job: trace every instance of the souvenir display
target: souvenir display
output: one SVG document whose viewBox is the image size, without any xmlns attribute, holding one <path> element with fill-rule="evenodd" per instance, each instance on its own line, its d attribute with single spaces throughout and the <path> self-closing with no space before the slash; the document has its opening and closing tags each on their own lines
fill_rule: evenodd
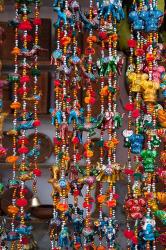
<svg viewBox="0 0 166 250">
<path fill-rule="evenodd" d="M 7 208 L 12 224 L 8 227 L 3 221 L 0 231 L 0 244 L 6 247 L 9 242 L 10 249 L 29 249 L 33 228 L 30 222 L 30 215 L 27 208 L 31 206 L 34 217 L 50 219 L 48 230 L 51 250 L 70 249 L 84 249 L 111 250 L 124 248 L 130 250 L 156 250 L 160 243 L 164 248 L 166 244 L 166 236 L 158 224 L 166 225 L 165 194 L 163 187 L 166 183 L 166 153 L 165 148 L 166 112 L 165 108 L 166 84 L 166 77 L 164 53 L 165 49 L 159 32 L 163 19 L 163 13 L 159 8 L 157 0 L 135 0 L 127 2 L 123 0 L 89 0 L 86 12 L 80 0 L 52 0 L 52 8 L 56 18 L 53 26 L 55 34 L 50 68 L 54 73 L 52 100 L 49 112 L 54 133 L 48 131 L 50 138 L 52 135 L 54 151 L 52 155 L 50 142 L 46 135 L 43 145 L 41 139 L 43 134 L 39 132 L 40 121 L 38 111 L 42 95 L 39 84 L 40 73 L 39 66 L 39 52 L 46 49 L 40 48 L 39 31 L 42 22 L 40 16 L 40 0 L 15 0 L 15 18 L 11 21 L 15 34 L 15 43 L 12 52 L 14 59 L 14 72 L 9 74 L 8 81 L 12 85 L 13 91 L 12 102 L 10 106 L 13 111 L 13 127 L 7 133 L 13 137 L 13 148 L 12 155 L 7 156 L 6 162 L 12 166 L 12 174 L 9 178 L 8 185 L 13 192 L 12 197 L 12 203 Z M 53 205 L 41 205 L 38 196 L 38 178 L 42 174 L 38 164 L 45 161 L 51 158 L 50 177 L 48 182 L 52 187 L 51 197 Z M 118 50 L 124 46 L 120 40 L 125 27 L 130 27 L 130 38 L 123 43 L 129 45 L 126 54 Z M 26 197 L 27 189 L 25 185 L 27 181 L 31 181 L 33 194 L 30 204 Z M 121 223 L 118 212 L 123 209 L 126 218 L 125 227 L 122 233 Z M 127 186 L 127 192 L 124 199 L 117 187 L 123 184 Z M 125 95 L 121 80 L 124 75 L 128 96 L 128 101 L 124 100 Z M 120 158 L 122 145 L 127 155 L 127 162 Z M 0 104 L 1 132 L 4 116 Z M 5 155 L 6 151 L 1 142 L 1 155 Z M 123 234 L 125 248 L 119 239 Z M 4 185 L 0 183 L 0 192 L 4 190 Z M 129 34 L 129 28 L 124 36 L 124 40 Z M 0 29 L 0 38 L 3 30 Z"/>
</svg>

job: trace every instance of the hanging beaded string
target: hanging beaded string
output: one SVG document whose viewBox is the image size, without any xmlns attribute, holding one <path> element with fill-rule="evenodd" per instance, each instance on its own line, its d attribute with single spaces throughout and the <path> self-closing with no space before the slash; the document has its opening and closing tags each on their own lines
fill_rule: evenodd
<svg viewBox="0 0 166 250">
<path fill-rule="evenodd" d="M 128 59 L 129 60 L 129 64 L 128 69 L 126 74 L 128 77 L 128 73 L 133 72 L 135 67 L 134 60 L 134 49 L 136 45 L 136 40 L 134 39 L 132 23 L 131 25 L 130 34 L 130 38 L 128 42 L 128 44 L 130 51 L 130 55 Z M 125 172 L 127 175 L 127 183 L 128 181 L 127 188 L 127 197 L 130 198 L 131 196 L 131 173 L 133 173 L 132 169 L 131 156 L 131 147 L 126 146 L 128 147 L 127 160 L 127 169 L 126 167 Z M 127 130 L 130 131 L 131 131 L 132 127 L 131 128 L 132 118 L 132 112 L 131 110 L 126 108 L 126 109 L 128 112 L 128 125 Z M 131 107 L 133 102 L 132 98 L 131 83 L 129 83 L 129 107 Z M 130 224 L 129 218 L 129 214 L 127 213 L 126 223 L 127 225 L 127 230 L 129 233 L 131 229 Z M 131 240 L 127 239 L 127 249 L 130 250 L 130 241 Z"/>
<path fill-rule="evenodd" d="M 54 115 L 55 115 L 57 111 L 61 111 L 62 103 L 61 84 L 61 76 L 58 70 L 58 67 L 60 67 L 60 62 L 58 59 L 54 65 L 55 65 L 56 78 L 54 82 L 55 102 L 55 113 L 52 118 L 52 123 L 55 127 L 54 149 L 55 159 L 55 164 L 52 169 L 52 178 L 54 178 L 49 181 L 53 186 L 54 181 L 58 182 L 59 172 L 60 171 L 59 166 L 60 162 L 59 155 L 62 150 L 62 140 L 60 137 L 60 126 L 57 119 L 54 120 Z M 59 233 L 57 229 L 56 225 L 54 225 L 54 221 L 56 221 L 59 215 L 57 207 L 58 206 L 59 198 L 59 194 L 57 194 L 57 190 L 53 189 L 55 188 L 53 187 L 52 197 L 53 201 L 53 217 L 52 222 L 53 220 L 53 225 L 51 225 L 50 234 L 51 249 L 58 248 L 58 241 Z M 61 29 L 59 25 L 56 30 L 57 34 L 56 51 L 60 52 L 61 50 L 60 43 L 61 33 Z M 58 7 L 60 8 L 60 6 L 58 3 Z M 53 61 L 50 63 L 53 64 Z"/>
<path fill-rule="evenodd" d="M 117 99 L 119 86 L 118 85 L 118 69 L 114 70 L 116 71 L 113 70 L 112 83 L 113 90 L 112 95 L 112 112 L 116 117 L 117 111 Z M 114 169 L 115 180 L 113 181 L 112 194 L 113 192 L 112 200 L 113 204 L 115 201 L 115 205 L 113 205 L 112 212 L 112 221 L 113 225 L 115 223 L 113 226 L 115 231 L 117 230 L 116 227 L 115 209 L 116 205 L 116 189 L 115 184 L 116 186 L 116 181 L 119 180 L 119 170 L 121 169 Z M 117 48 L 117 42 L 118 38 L 117 31 L 117 22 L 116 18 L 113 18 L 113 26 L 112 45 L 112 54 L 116 61 L 117 57 L 118 59 Z M 116 149 L 119 142 L 117 138 L 116 126 L 116 122 L 114 120 L 112 130 L 112 140 L 114 144 L 113 146 L 112 153 L 112 162 L 113 166 L 117 164 L 116 153 Z M 115 240 L 112 240 L 109 250 L 114 249 L 115 245 Z"/>
<path fill-rule="evenodd" d="M 35 133 L 33 146 L 34 154 L 34 166 L 33 173 L 34 175 L 32 188 L 34 197 L 35 196 L 37 196 L 37 176 L 38 178 L 41 174 L 41 172 L 37 163 L 39 148 L 38 150 L 39 145 L 38 136 L 38 127 L 40 124 L 40 122 L 38 116 L 38 107 L 40 100 L 40 96 L 41 94 L 39 90 L 38 81 L 39 70 L 38 67 L 38 54 L 36 53 L 34 57 L 34 68 L 36 73 L 34 75 L 34 85 L 33 89 L 34 107 L 34 117 Z M 39 47 L 39 26 L 41 25 L 40 12 L 40 8 L 39 4 L 40 2 L 41 1 L 37 0 L 35 2 L 35 11 L 34 16 L 35 14 L 34 20 L 33 22 L 35 31 L 34 32 L 34 47 L 37 48 Z"/>
<path fill-rule="evenodd" d="M 18 101 L 17 91 L 18 87 L 18 55 L 19 51 L 18 44 L 18 28 L 16 25 L 15 30 L 15 47 L 14 49 L 16 53 L 14 55 L 14 73 L 16 77 L 15 80 L 13 88 L 13 92 L 14 100 L 13 104 L 10 106 L 14 107 L 13 122 L 13 131 L 14 131 L 16 131 L 17 123 L 18 109 L 20 108 L 20 104 Z M 18 211 L 18 209 L 16 206 L 16 193 L 17 189 L 15 188 L 14 187 L 12 198 L 12 206 L 10 206 L 8 207 L 8 211 L 12 210 L 11 208 L 13 208 L 12 219 L 11 224 L 11 234 L 15 232 L 15 218 Z M 17 134 L 14 132 L 13 135 L 13 156 L 15 157 L 17 154 Z M 17 180 L 16 179 L 16 163 L 14 160 L 12 167 L 12 178 L 14 184 Z M 18 11 L 19 7 L 18 3 L 15 3 L 15 18 L 18 23 L 18 16 L 19 18 Z M 11 250 L 14 250 L 15 248 L 15 241 L 12 241 L 11 246 Z"/>
<path fill-rule="evenodd" d="M 23 91 L 22 98 L 22 119 L 26 124 L 27 114 L 27 104 L 26 100 L 28 91 L 27 90 L 27 82 L 29 82 L 28 69 L 28 64 L 26 55 L 24 55 L 23 58 L 22 69 L 22 74 L 21 78 Z M 32 29 L 32 25 L 28 19 L 28 7 L 25 3 L 21 5 L 23 8 L 22 18 L 21 23 L 20 23 L 18 28 L 22 31 L 23 31 L 23 47 L 22 51 L 27 51 L 28 47 L 28 42 L 27 38 L 28 34 L 28 31 Z M 27 172 L 26 161 L 26 155 L 28 152 L 26 145 L 27 141 L 26 140 L 26 129 L 24 128 L 20 130 L 21 134 L 21 137 L 20 142 L 21 146 L 18 150 L 21 159 L 20 160 L 20 169 L 19 167 L 20 173 L 20 177 L 26 170 Z M 20 209 L 20 228 L 22 227 L 26 227 L 25 222 L 25 212 L 24 207 L 27 206 L 27 201 L 25 198 L 25 180 L 20 180 L 20 190 L 19 197 L 16 202 Z M 23 236 L 19 228 L 18 227 L 19 241 L 17 247 L 18 249 L 22 249 L 24 244 L 23 241 Z"/>
<path fill-rule="evenodd" d="M 109 194 L 108 203 L 107 201 L 109 212 L 108 219 L 108 223 L 111 227 L 111 225 L 113 221 L 113 208 L 112 204 L 113 196 L 113 190 L 114 192 L 113 184 L 114 180 L 112 178 L 109 183 Z M 108 95 L 108 110 L 111 114 L 113 108 L 112 103 L 113 105 L 113 96 L 111 92 L 111 90 Z M 109 37 L 108 46 L 108 52 L 109 60 L 111 60 L 112 54 L 112 36 L 110 33 Z M 108 163 L 108 167 L 111 168 L 112 162 L 112 147 L 109 147 L 108 150 L 108 159 L 107 157 Z M 113 87 L 112 81 L 113 77 L 113 73 L 111 69 L 109 72 L 108 79 L 108 85 L 109 89 L 112 89 Z M 112 136 L 113 129 L 111 125 L 112 124 L 109 124 L 108 131 L 108 141 L 111 143 L 113 137 Z M 108 242 L 108 249 L 111 250 L 113 246 L 112 243 L 112 239 L 109 239 Z M 113 27 L 112 19 L 112 15 L 110 14 L 108 21 L 111 27 L 112 25 Z M 114 173 L 113 174 L 114 176 Z"/>
<path fill-rule="evenodd" d="M 98 198 L 99 206 L 99 223 L 102 223 L 103 219 L 103 210 L 102 208 L 104 199 L 103 201 L 104 196 L 105 197 L 103 194 L 103 186 L 102 179 L 99 184 L 100 185 Z M 105 110 L 104 103 L 104 95 L 102 91 L 102 90 L 104 87 L 105 82 L 104 81 L 104 75 L 102 71 L 101 71 L 99 75 L 100 78 L 99 79 L 101 85 L 100 98 L 100 106 L 101 104 L 100 111 L 101 115 L 104 115 Z M 104 133 L 104 127 L 102 124 L 100 132 L 100 169 L 103 169 L 104 165 L 103 166 L 104 162 L 102 161 L 104 161 L 103 156 L 104 158 L 104 137 L 103 139 Z M 103 60 L 105 56 L 104 49 L 105 51 L 105 44 L 104 40 L 101 40 L 101 46 L 100 51 L 101 49 L 101 56 Z M 104 23 L 104 19 L 102 15 L 99 21 L 100 21 L 100 26 L 99 33 L 102 32 L 104 32 L 104 27 L 103 29 Z M 102 231 L 100 229 L 99 236 L 99 247 L 103 246 L 102 245 L 102 241 L 103 237 L 102 235 Z"/>
<path fill-rule="evenodd" d="M 76 119 L 73 122 L 73 136 L 72 140 L 73 146 L 73 158 L 72 156 L 73 164 L 73 168 L 74 174 L 73 172 L 74 175 L 76 170 L 77 172 L 77 168 L 76 168 L 78 163 L 77 156 L 79 153 L 79 146 L 82 142 L 82 138 L 79 138 L 79 132 L 77 129 Z M 76 109 L 80 107 L 80 104 L 78 98 L 79 92 L 78 94 L 79 87 L 79 83 L 78 68 L 75 63 L 73 66 L 74 67 L 73 84 L 73 108 Z M 73 190 L 74 201 L 73 206 L 74 204 L 74 214 L 73 225 L 74 225 L 74 220 L 76 221 L 77 219 L 80 220 L 80 217 L 78 213 L 78 208 L 79 210 L 78 203 L 78 196 L 80 195 L 80 191 L 77 184 L 78 178 L 77 173 L 76 176 L 73 176 L 74 184 L 74 192 Z M 74 238 L 74 247 L 77 248 L 81 247 L 80 239 L 81 229 L 78 230 L 77 226 L 73 226 L 74 227 L 74 234 L 73 232 Z M 78 47 L 77 44 L 77 31 L 75 25 L 73 27 L 73 37 L 73 58 L 77 58 Z"/>
<path fill-rule="evenodd" d="M 59 240 L 59 247 L 63 248 L 66 244 L 63 238 L 64 238 L 64 233 L 66 233 L 66 238 L 68 239 L 67 244 L 69 244 L 69 234 L 68 229 L 66 223 L 65 213 L 68 209 L 67 196 L 68 198 L 69 188 L 68 189 L 69 184 L 66 178 L 66 172 L 67 164 L 69 156 L 68 149 L 68 138 L 64 136 L 63 138 L 62 136 L 62 151 L 63 155 L 60 164 L 60 176 L 59 183 L 61 191 L 61 200 L 59 204 L 58 203 L 59 210 L 61 213 L 61 230 L 59 236 L 58 234 Z M 69 107 L 69 101 L 67 98 L 67 93 L 68 95 L 67 88 L 67 84 L 68 80 L 65 71 L 63 72 L 62 81 L 62 86 L 63 90 L 62 99 L 62 119 L 64 124 L 67 124 L 67 118 L 66 113 Z M 67 65 L 68 47 L 70 45 L 71 39 L 68 35 L 68 25 L 66 21 L 63 26 L 63 34 L 64 34 L 61 40 L 61 42 L 63 46 L 63 65 L 64 69 L 67 69 Z M 65 3 L 65 7 L 64 7 L 66 14 L 68 10 L 68 1 L 66 0 Z"/>
<path fill-rule="evenodd" d="M 86 213 L 85 214 L 85 223 L 83 232 L 84 232 L 83 246 L 84 248 L 82 249 L 86 249 L 87 246 L 88 248 L 89 242 L 89 238 L 87 242 L 87 236 L 92 237 L 93 237 L 93 232 L 91 228 L 91 206 L 90 201 L 91 195 L 90 184 L 88 181 L 89 176 L 90 178 L 91 166 L 91 158 L 93 155 L 93 153 L 90 147 L 91 147 L 91 141 L 90 134 L 91 133 L 87 132 L 87 138 L 86 142 L 84 146 L 86 151 L 85 150 L 86 162 L 86 173 L 87 183 L 85 197 L 85 203 L 84 201 Z M 89 98 L 85 98 L 85 102 L 87 105 L 87 110 L 86 123 L 89 124 L 91 123 L 92 113 L 91 115 L 92 110 L 91 105 L 91 98 L 92 86 L 90 78 L 87 83 L 87 88 L 86 93 Z M 90 52 L 93 48 L 93 31 L 90 27 L 88 41 L 88 45 Z M 88 57 L 87 66 L 89 75 L 92 71 L 92 54 L 90 53 L 89 52 Z M 90 23 L 92 21 L 93 13 L 93 0 L 90 0 L 89 11 L 89 19 Z M 91 245 L 93 245 L 93 242 L 91 242 Z"/>
</svg>

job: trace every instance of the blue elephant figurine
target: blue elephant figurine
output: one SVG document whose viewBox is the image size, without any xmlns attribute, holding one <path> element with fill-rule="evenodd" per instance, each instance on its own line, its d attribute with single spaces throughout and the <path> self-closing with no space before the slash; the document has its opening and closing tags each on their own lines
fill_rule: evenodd
<svg viewBox="0 0 166 250">
<path fill-rule="evenodd" d="M 130 143 L 131 143 L 131 152 L 135 154 L 139 154 L 141 153 L 144 140 L 144 136 L 140 134 L 133 134 L 128 138 Z"/>
<path fill-rule="evenodd" d="M 39 141 L 38 140 L 38 144 L 34 147 L 27 153 L 27 157 L 35 157 L 33 156 L 39 157 L 40 155 L 40 146 L 41 142 Z"/>
<path fill-rule="evenodd" d="M 28 226 L 22 225 L 21 226 L 15 229 L 15 232 L 22 235 L 31 235 L 32 231 L 32 226 Z"/>
<path fill-rule="evenodd" d="M 153 18 L 149 19 L 149 20 L 145 22 L 145 28 L 146 32 L 153 32 L 157 31 L 158 27 L 158 23 L 157 19 Z"/>
<path fill-rule="evenodd" d="M 68 228 L 67 227 L 63 227 L 65 228 L 61 229 L 58 240 L 58 245 L 63 248 L 64 247 L 68 247 L 69 245 L 69 237 Z"/>
<path fill-rule="evenodd" d="M 65 25 L 66 23 L 67 25 L 67 17 L 65 13 L 61 11 L 61 8 L 57 6 L 58 7 L 53 7 L 53 9 L 57 14 L 58 17 L 55 25 L 57 27 L 59 27 L 61 21 L 63 21 Z"/>
<path fill-rule="evenodd" d="M 54 125 L 55 123 L 56 118 L 58 122 L 58 124 L 61 124 L 63 120 L 62 113 L 62 111 L 60 110 L 56 111 L 55 109 L 51 108 L 49 110 L 50 114 L 51 112 L 52 117 L 51 124 Z"/>
<path fill-rule="evenodd" d="M 146 216 L 148 217 L 144 218 L 143 233 L 143 239 L 146 241 L 151 241 L 155 240 L 155 228 L 154 230 L 155 224 L 155 219 L 154 221 L 151 217 L 150 219 L 150 216 Z"/>
<path fill-rule="evenodd" d="M 78 116 L 78 112 L 76 110 L 72 109 L 70 112 L 68 120 L 68 123 L 71 124 L 73 120 L 75 120 L 77 125 L 79 121 Z"/>
<path fill-rule="evenodd" d="M 80 233 L 82 232 L 83 227 L 82 220 L 80 218 L 76 217 L 77 218 L 73 219 L 73 227 L 75 232 Z"/>
<path fill-rule="evenodd" d="M 16 129 L 18 130 L 16 131 L 24 130 L 33 129 L 34 127 L 33 123 L 34 125 L 34 120 L 30 120 L 30 121 L 23 122 L 19 125 L 18 125 Z"/>
</svg>

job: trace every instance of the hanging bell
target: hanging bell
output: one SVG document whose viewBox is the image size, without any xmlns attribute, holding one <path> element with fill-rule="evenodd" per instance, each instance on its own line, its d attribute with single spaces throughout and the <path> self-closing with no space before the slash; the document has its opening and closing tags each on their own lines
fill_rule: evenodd
<svg viewBox="0 0 166 250">
<path fill-rule="evenodd" d="M 38 197 L 37 196 L 33 196 L 31 200 L 31 207 L 36 207 L 40 206 L 40 202 Z"/>
</svg>

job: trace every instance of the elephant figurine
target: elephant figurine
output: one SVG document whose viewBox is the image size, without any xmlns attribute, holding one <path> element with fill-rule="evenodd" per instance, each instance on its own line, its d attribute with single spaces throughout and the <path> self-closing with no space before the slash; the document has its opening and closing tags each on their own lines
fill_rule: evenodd
<svg viewBox="0 0 166 250">
<path fill-rule="evenodd" d="M 137 93 L 141 91 L 141 74 L 138 74 L 134 72 L 129 72 L 128 75 L 128 79 L 131 84 L 131 90 L 132 92 L 136 92 Z"/>
<path fill-rule="evenodd" d="M 141 152 L 141 156 L 143 159 L 143 164 L 145 171 L 146 172 L 150 173 L 154 172 L 154 167 L 155 159 L 157 156 L 157 151 L 155 150 L 145 149 L 147 150 L 142 150 Z"/>
<path fill-rule="evenodd" d="M 16 228 L 15 231 L 17 233 L 23 235 L 31 235 L 32 231 L 32 226 L 21 225 L 21 226 Z"/>
<path fill-rule="evenodd" d="M 18 125 L 16 129 L 18 130 L 16 131 L 24 130 L 33 129 L 34 127 L 34 120 L 29 120 L 31 121 L 24 121 L 20 123 L 22 124 Z"/>
<path fill-rule="evenodd" d="M 82 219 L 78 217 L 77 217 L 73 219 L 73 227 L 75 232 L 80 233 L 82 232 L 83 226 Z"/>
<path fill-rule="evenodd" d="M 146 81 L 142 81 L 141 87 L 143 91 L 143 98 L 146 103 L 155 103 L 157 98 L 157 91 L 160 87 L 160 84 L 156 81 L 148 80 L 144 80 Z"/>
<path fill-rule="evenodd" d="M 53 5 L 53 10 L 56 12 L 58 17 L 56 22 L 55 25 L 57 27 L 59 27 L 61 21 L 63 21 L 66 26 L 67 22 L 67 17 L 65 13 L 61 11 L 61 8 L 57 6 L 55 8 Z"/>
<path fill-rule="evenodd" d="M 114 113 L 113 119 L 113 123 L 115 128 L 120 128 L 122 125 L 122 119 L 124 114 L 121 115 L 119 112 L 115 112 L 117 113 Z"/>
<path fill-rule="evenodd" d="M 128 139 L 131 144 L 131 152 L 135 154 L 140 154 L 142 150 L 144 140 L 144 136 L 141 134 L 132 134 Z"/>
<path fill-rule="evenodd" d="M 62 248 L 64 248 L 69 247 L 69 234 L 68 229 L 65 225 L 65 227 L 61 229 L 60 234 L 59 232 L 58 245 Z"/>
<path fill-rule="evenodd" d="M 71 109 L 69 113 L 68 124 L 70 125 L 74 119 L 77 125 L 78 124 L 79 124 L 80 119 L 82 119 L 82 115 L 81 117 L 82 113 L 82 112 L 81 108 L 80 111 L 78 108 L 74 108 L 72 109 Z"/>
<path fill-rule="evenodd" d="M 155 220 L 150 217 L 151 216 L 147 216 L 143 218 L 144 225 L 143 226 L 143 239 L 146 241 L 151 241 L 155 240 Z"/>
<path fill-rule="evenodd" d="M 52 116 L 51 123 L 53 126 L 55 123 L 56 118 L 58 122 L 58 124 L 61 124 L 63 121 L 62 111 L 60 109 L 56 111 L 55 109 L 51 108 L 50 107 L 49 112 L 50 112 Z"/>
</svg>

